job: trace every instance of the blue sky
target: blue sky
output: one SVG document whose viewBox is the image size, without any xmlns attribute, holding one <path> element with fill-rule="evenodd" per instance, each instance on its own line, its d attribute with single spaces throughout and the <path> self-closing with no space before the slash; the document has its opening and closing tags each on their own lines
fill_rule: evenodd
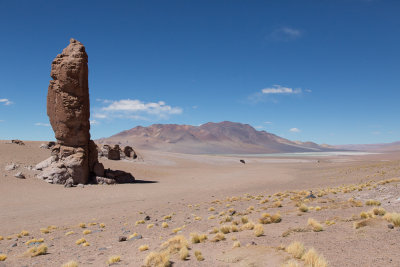
<svg viewBox="0 0 400 267">
<path fill-rule="evenodd" d="M 52 60 L 69 42 L 71 36 L 84 44 L 89 56 L 89 84 L 91 100 L 92 138 L 105 137 L 139 125 L 146 126 L 155 123 L 170 123 L 199 125 L 210 121 L 217 122 L 226 120 L 245 123 L 289 139 L 334 144 L 391 142 L 400 140 L 400 15 L 400 1 L 381 0 L 239 1 L 234 0 L 192 1 L 0 1 L 0 139 L 50 140 L 55 139 L 46 114 L 46 98 Z"/>
</svg>

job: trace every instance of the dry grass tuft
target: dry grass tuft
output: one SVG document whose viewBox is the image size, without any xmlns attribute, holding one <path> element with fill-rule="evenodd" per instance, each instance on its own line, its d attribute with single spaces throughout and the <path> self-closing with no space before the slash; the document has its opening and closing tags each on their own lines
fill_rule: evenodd
<svg viewBox="0 0 400 267">
<path fill-rule="evenodd" d="M 74 243 L 78 245 L 85 243 L 86 243 L 86 242 L 85 238 L 82 238 L 78 240 Z"/>
<path fill-rule="evenodd" d="M 162 228 L 168 228 L 169 227 L 168 223 L 164 222 L 162 224 Z"/>
<path fill-rule="evenodd" d="M 364 227 L 368 225 L 369 220 L 367 219 L 364 220 L 356 222 L 353 223 L 353 228 L 358 229 L 362 227 Z"/>
<path fill-rule="evenodd" d="M 62 265 L 62 267 L 78 267 L 78 263 L 77 262 L 72 260 L 73 261 L 70 261 Z"/>
<path fill-rule="evenodd" d="M 226 234 L 230 233 L 230 226 L 226 225 L 223 225 L 220 229 L 221 233 Z"/>
<path fill-rule="evenodd" d="M 84 247 L 90 246 L 90 243 L 86 242 L 81 245 Z"/>
<path fill-rule="evenodd" d="M 83 233 L 85 235 L 91 234 L 93 232 L 90 230 L 84 230 Z"/>
<path fill-rule="evenodd" d="M 5 261 L 7 259 L 7 255 L 5 254 L 0 254 L 0 261 Z"/>
<path fill-rule="evenodd" d="M 370 212 L 374 214 L 374 215 L 383 216 L 386 214 L 386 210 L 384 208 L 380 207 L 377 207 L 373 208 Z"/>
<path fill-rule="evenodd" d="M 5 239 L 4 238 L 3 236 L 0 236 L 0 241 Z"/>
<path fill-rule="evenodd" d="M 370 199 L 368 200 L 364 203 L 368 206 L 380 206 L 381 204 L 379 201 Z"/>
<path fill-rule="evenodd" d="M 189 254 L 188 248 L 186 247 L 182 247 L 180 251 L 179 252 L 179 256 L 181 260 L 186 260 L 188 258 Z"/>
<path fill-rule="evenodd" d="M 40 232 L 46 234 L 50 233 L 50 231 L 46 228 L 42 228 L 41 227 Z"/>
<path fill-rule="evenodd" d="M 287 245 L 286 251 L 294 257 L 294 258 L 301 259 L 305 251 L 305 249 L 303 243 L 297 241 L 293 241 L 288 247 Z"/>
<path fill-rule="evenodd" d="M 259 237 L 263 235 L 264 233 L 264 228 L 262 224 L 256 224 L 254 227 L 254 235 L 257 237 Z"/>
<path fill-rule="evenodd" d="M 154 227 L 154 224 L 148 224 L 147 227 L 147 229 L 150 229 Z"/>
<path fill-rule="evenodd" d="M 242 224 L 245 224 L 249 222 L 248 217 L 247 216 L 243 216 L 242 218 L 241 216 L 241 220 Z"/>
<path fill-rule="evenodd" d="M 100 228 L 105 228 L 105 224 L 103 223 L 101 223 L 99 224 Z"/>
<path fill-rule="evenodd" d="M 307 204 L 306 206 L 303 202 L 299 207 L 299 209 L 298 207 L 299 211 L 303 212 L 307 212 L 308 210 Z"/>
<path fill-rule="evenodd" d="M 322 208 L 320 206 L 316 206 L 315 209 L 315 211 L 320 211 Z"/>
<path fill-rule="evenodd" d="M 169 260 L 170 259 L 170 255 L 166 252 L 150 252 L 145 259 L 145 266 L 150 267 L 167 267 L 171 266 L 171 264 Z"/>
<path fill-rule="evenodd" d="M 282 207 L 282 205 L 281 201 L 277 201 L 273 203 L 273 206 L 278 208 Z"/>
<path fill-rule="evenodd" d="M 215 208 L 213 207 L 211 207 L 207 210 L 210 211 L 215 211 Z"/>
<path fill-rule="evenodd" d="M 327 267 L 328 265 L 328 264 L 325 258 L 317 253 L 314 248 L 310 248 L 302 257 L 302 258 L 305 262 L 306 267 L 307 266 L 314 267 Z"/>
<path fill-rule="evenodd" d="M 211 238 L 211 242 L 217 242 L 225 240 L 225 235 L 222 233 L 217 233 L 213 238 L 212 240 Z"/>
<path fill-rule="evenodd" d="M 233 244 L 233 248 L 240 247 L 241 245 L 242 244 L 238 241 L 235 241 Z"/>
<path fill-rule="evenodd" d="M 84 223 L 80 223 L 78 226 L 81 228 L 86 228 L 86 224 Z"/>
<path fill-rule="evenodd" d="M 194 254 L 198 262 L 199 261 L 203 261 L 204 259 L 204 257 L 203 257 L 201 252 L 199 251 L 195 251 Z"/>
<path fill-rule="evenodd" d="M 96 222 L 92 222 L 88 224 L 90 225 L 88 226 L 94 226 L 98 224 Z"/>
<path fill-rule="evenodd" d="M 25 254 L 30 256 L 33 257 L 41 255 L 43 255 L 47 254 L 47 252 L 48 248 L 46 244 L 42 244 L 37 247 L 36 246 L 29 249 L 25 252 Z"/>
<path fill-rule="evenodd" d="M 147 245 L 143 245 L 139 246 L 138 250 L 139 248 L 139 251 L 145 251 L 149 249 L 149 246 Z"/>
<path fill-rule="evenodd" d="M 300 266 L 296 261 L 292 259 L 293 260 L 288 261 L 288 262 L 283 264 L 282 267 L 300 267 Z"/>
<path fill-rule="evenodd" d="M 22 236 L 29 236 L 29 232 L 25 230 L 22 230 L 20 234 Z"/>
<path fill-rule="evenodd" d="M 383 218 L 389 222 L 393 223 L 393 225 L 398 226 L 400 226 L 400 213 L 386 213 L 384 217 Z"/>
<path fill-rule="evenodd" d="M 121 257 L 119 256 L 112 256 L 107 260 L 107 264 L 111 264 L 116 263 L 121 261 Z"/>
<path fill-rule="evenodd" d="M 171 238 L 167 241 L 162 244 L 161 248 L 171 254 L 179 252 L 183 247 L 184 247 L 188 248 L 189 246 L 188 242 L 184 236 L 183 235 L 179 235 Z"/>
<path fill-rule="evenodd" d="M 239 230 L 238 226 L 236 225 L 231 225 L 230 228 L 231 232 L 238 232 Z"/>
<path fill-rule="evenodd" d="M 241 226 L 241 230 L 253 230 L 254 228 L 254 224 L 253 222 L 249 222 Z"/>
<path fill-rule="evenodd" d="M 145 224 L 145 221 L 143 220 L 139 220 L 135 222 L 135 225 L 144 224 Z"/>
<path fill-rule="evenodd" d="M 323 226 L 318 222 L 314 219 L 313 218 L 309 218 L 307 223 L 309 227 L 310 226 L 311 226 L 314 232 L 318 232 L 323 231 Z"/>
<path fill-rule="evenodd" d="M 139 233 L 134 232 L 136 233 L 134 233 L 130 235 L 129 234 L 128 240 L 133 238 L 139 235 L 137 234 Z"/>
<path fill-rule="evenodd" d="M 70 231 L 66 233 L 65 232 L 65 236 L 68 236 L 74 234 L 74 231 Z"/>
</svg>

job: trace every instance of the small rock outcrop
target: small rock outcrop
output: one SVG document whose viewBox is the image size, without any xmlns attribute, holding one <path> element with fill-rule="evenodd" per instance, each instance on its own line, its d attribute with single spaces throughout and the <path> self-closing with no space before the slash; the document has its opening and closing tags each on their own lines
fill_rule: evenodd
<svg viewBox="0 0 400 267">
<path fill-rule="evenodd" d="M 69 45 L 53 60 L 51 70 L 51 80 L 48 88 L 47 103 L 47 113 L 57 141 L 51 148 L 51 158 L 40 163 L 35 167 L 43 172 L 38 176 L 50 183 L 59 184 L 87 184 L 91 178 L 96 176 L 103 177 L 105 173 L 103 165 L 98 162 L 98 153 L 96 144 L 90 138 L 90 124 L 89 120 L 90 114 L 89 92 L 88 81 L 88 56 L 83 45 L 77 40 L 71 39 Z M 133 178 L 128 182 L 134 182 Z"/>
<path fill-rule="evenodd" d="M 121 151 L 119 145 L 114 145 L 114 147 L 110 149 L 109 148 L 108 155 L 108 159 L 113 160 L 120 160 L 121 157 L 120 152 Z"/>
</svg>

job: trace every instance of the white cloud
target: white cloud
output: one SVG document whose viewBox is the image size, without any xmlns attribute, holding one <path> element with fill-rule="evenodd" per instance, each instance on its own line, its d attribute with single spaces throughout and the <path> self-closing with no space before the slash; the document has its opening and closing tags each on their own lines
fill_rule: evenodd
<svg viewBox="0 0 400 267">
<path fill-rule="evenodd" d="M 4 103 L 4 105 L 10 105 L 14 103 L 8 99 L 3 98 L 5 99 L 0 99 L 0 103 Z"/>
<path fill-rule="evenodd" d="M 265 128 L 262 126 L 255 126 L 254 128 L 258 130 L 262 130 Z"/>
<path fill-rule="evenodd" d="M 0 120 L 0 122 L 4 122 L 4 120 Z"/>
<path fill-rule="evenodd" d="M 90 125 L 94 125 L 99 124 L 99 122 L 95 120 L 90 120 Z"/>
<path fill-rule="evenodd" d="M 41 126 L 48 127 L 52 126 L 48 123 L 41 123 L 39 122 L 34 124 L 37 126 Z"/>
<path fill-rule="evenodd" d="M 297 128 L 292 128 L 288 130 L 291 132 L 296 133 L 302 132 L 301 131 L 301 130 Z"/>
<path fill-rule="evenodd" d="M 148 120 L 148 117 L 142 116 L 143 114 L 157 117 L 158 118 L 166 118 L 170 115 L 182 114 L 183 110 L 179 107 L 174 107 L 167 105 L 164 101 L 154 102 L 144 102 L 139 100 L 123 99 L 118 101 L 104 100 L 103 99 L 103 103 L 108 104 L 106 107 L 101 108 L 102 113 L 98 113 L 93 116 L 100 119 L 103 118 L 112 117 L 129 118 L 139 120 Z"/>
<path fill-rule="evenodd" d="M 263 94 L 298 94 L 302 92 L 303 91 L 299 88 L 295 89 L 287 87 L 284 87 L 280 85 L 273 85 L 272 87 L 266 88 L 265 88 L 261 90 Z"/>
<path fill-rule="evenodd" d="M 265 121 L 264 124 L 271 124 L 273 123 L 269 121 Z"/>
<path fill-rule="evenodd" d="M 310 93 L 313 91 L 309 89 L 305 89 L 304 91 Z"/>
<path fill-rule="evenodd" d="M 290 27 L 289 27 L 286 26 L 275 29 L 271 34 L 271 38 L 277 41 L 290 41 L 299 38 L 303 35 L 303 32 L 301 30 Z"/>
</svg>

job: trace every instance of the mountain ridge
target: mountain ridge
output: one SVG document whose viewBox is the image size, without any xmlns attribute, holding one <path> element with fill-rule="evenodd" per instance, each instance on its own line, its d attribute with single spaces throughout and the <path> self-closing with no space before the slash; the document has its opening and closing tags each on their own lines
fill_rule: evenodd
<svg viewBox="0 0 400 267">
<path fill-rule="evenodd" d="M 97 142 L 101 144 L 108 144 L 119 143 L 122 145 L 130 145 L 140 149 L 159 150 L 163 151 L 196 154 L 234 154 L 247 153 L 251 154 L 266 153 L 305 152 L 328 151 L 334 150 L 330 147 L 321 146 L 312 142 L 291 141 L 266 131 L 259 131 L 248 124 L 226 121 L 217 123 L 209 122 L 198 126 L 174 124 L 154 124 L 146 127 L 138 126 L 131 129 L 120 132 L 107 138 L 98 139 Z"/>
</svg>

